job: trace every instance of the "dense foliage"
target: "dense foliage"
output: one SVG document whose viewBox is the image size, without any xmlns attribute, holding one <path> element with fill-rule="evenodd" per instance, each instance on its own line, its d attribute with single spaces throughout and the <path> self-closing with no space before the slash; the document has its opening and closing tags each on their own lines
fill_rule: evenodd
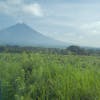
<svg viewBox="0 0 100 100">
<path fill-rule="evenodd" d="M 69 55 L 69 54 L 76 55 L 97 55 L 98 56 L 99 55 L 100 57 L 100 49 L 98 48 L 89 48 L 83 47 L 85 48 L 73 45 L 70 46 L 66 48 L 50 48 L 36 47 L 27 47 L 13 46 L 5 45 L 7 46 L 0 46 L 0 53 L 4 52 L 7 53 L 22 53 L 24 51 L 28 53 L 29 52 L 35 53 L 50 54 L 54 54 Z"/>
<path fill-rule="evenodd" d="M 100 100 L 100 57 L 94 56 L 87 56 L 67 55 L 50 54 L 32 53 L 24 53 L 26 52 L 18 54 L 19 53 L 1 53 L 0 56 L 0 79 L 1 83 L 0 90 L 2 98 L 1 100 Z"/>
</svg>

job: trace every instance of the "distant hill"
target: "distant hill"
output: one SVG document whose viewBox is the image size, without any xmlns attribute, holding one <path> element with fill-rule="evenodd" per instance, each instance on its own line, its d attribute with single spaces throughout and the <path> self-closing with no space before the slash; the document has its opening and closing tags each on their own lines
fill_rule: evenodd
<svg viewBox="0 0 100 100">
<path fill-rule="evenodd" d="M 18 24 L 12 26 L 8 28 L 4 29 L 0 31 L 0 45 L 11 45 L 26 46 L 30 46 L 45 47 L 65 47 L 69 44 L 65 43 L 61 42 L 62 41 L 55 40 L 49 37 L 45 36 L 42 34 L 31 28 L 27 25 L 23 23 L 23 24 L 18 23 Z"/>
</svg>

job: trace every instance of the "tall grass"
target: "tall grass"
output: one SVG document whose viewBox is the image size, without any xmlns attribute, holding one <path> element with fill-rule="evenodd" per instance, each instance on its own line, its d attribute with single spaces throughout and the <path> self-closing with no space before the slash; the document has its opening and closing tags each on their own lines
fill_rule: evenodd
<svg viewBox="0 0 100 100">
<path fill-rule="evenodd" d="M 26 54 L 27 53 L 19 54 L 8 54 L 2 53 L 4 54 L 0 54 L 0 79 L 2 82 L 2 94 L 3 100 L 100 100 L 100 57 L 90 56 L 73 56 L 71 55 L 67 56 L 46 54 L 37 54 L 39 53 L 33 54 L 32 53 Z"/>
</svg>

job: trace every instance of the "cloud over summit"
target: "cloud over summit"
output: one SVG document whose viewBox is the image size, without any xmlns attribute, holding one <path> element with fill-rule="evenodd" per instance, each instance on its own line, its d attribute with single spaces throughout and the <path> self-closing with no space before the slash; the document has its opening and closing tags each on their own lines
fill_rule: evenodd
<svg viewBox="0 0 100 100">
<path fill-rule="evenodd" d="M 22 0 L 11 0 L 13 1 L 9 0 L 4 0 L 6 1 L 0 1 L 0 12 L 13 16 L 19 16 L 24 15 L 33 16 L 42 17 L 43 15 L 43 13 L 41 5 L 37 3 L 28 4 L 24 2 L 26 1 Z"/>
</svg>

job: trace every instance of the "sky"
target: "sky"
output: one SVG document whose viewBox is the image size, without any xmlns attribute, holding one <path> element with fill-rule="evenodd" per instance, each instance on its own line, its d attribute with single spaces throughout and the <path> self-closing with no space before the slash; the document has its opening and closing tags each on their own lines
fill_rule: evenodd
<svg viewBox="0 0 100 100">
<path fill-rule="evenodd" d="M 72 43 L 76 45 L 82 46 L 99 47 L 100 47 L 100 0 L 0 0 L 0 30 L 4 29 L 4 28 L 8 27 L 17 23 L 25 23 L 29 25 L 29 26 L 45 35 L 61 41 L 63 41 L 67 43 Z"/>
</svg>

